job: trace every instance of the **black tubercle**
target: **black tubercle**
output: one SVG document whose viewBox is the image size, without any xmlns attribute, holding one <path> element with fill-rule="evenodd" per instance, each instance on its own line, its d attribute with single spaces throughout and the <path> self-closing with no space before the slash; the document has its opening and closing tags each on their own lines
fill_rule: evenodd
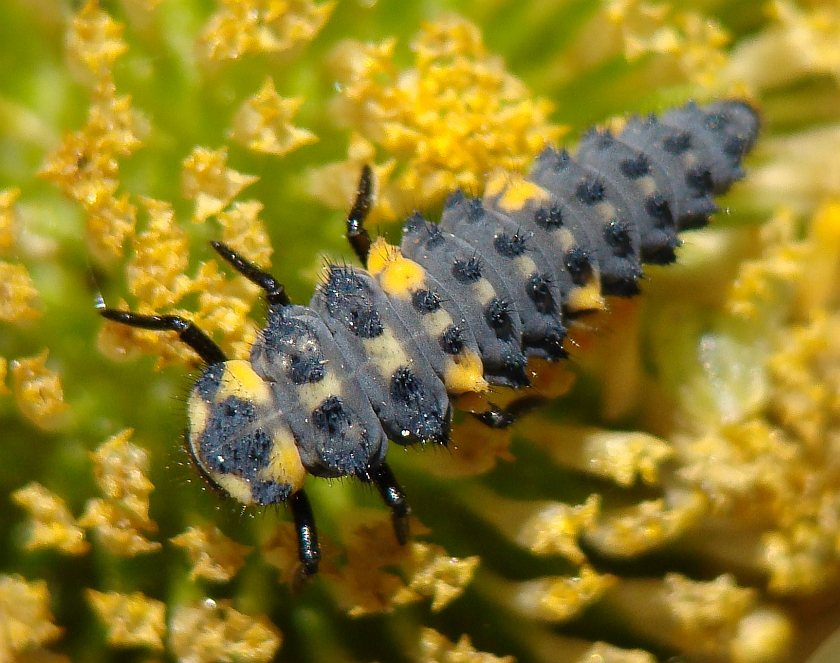
<svg viewBox="0 0 840 663">
<path fill-rule="evenodd" d="M 462 283 L 471 283 L 476 281 L 481 278 L 482 272 L 481 259 L 477 256 L 472 256 L 466 260 L 460 259 L 454 260 L 452 271 L 456 279 Z"/>
<path fill-rule="evenodd" d="M 562 209 L 558 206 L 554 205 L 549 207 L 542 207 L 536 210 L 534 214 L 534 220 L 536 224 L 548 230 L 552 230 L 562 226 Z"/>
<path fill-rule="evenodd" d="M 503 256 L 509 258 L 514 258 L 523 254 L 527 249 L 527 244 L 524 236 L 520 233 L 509 235 L 504 233 L 495 237 L 494 241 L 494 245 L 498 253 Z"/>
<path fill-rule="evenodd" d="M 412 303 L 415 309 L 422 314 L 434 312 L 441 307 L 441 298 L 436 292 L 426 289 L 421 289 L 414 292 L 412 296 Z"/>
</svg>

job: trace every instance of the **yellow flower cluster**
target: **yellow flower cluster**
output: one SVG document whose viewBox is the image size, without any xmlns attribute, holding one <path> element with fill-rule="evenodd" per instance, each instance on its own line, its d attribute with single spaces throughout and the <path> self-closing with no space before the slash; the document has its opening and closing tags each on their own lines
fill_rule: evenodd
<svg viewBox="0 0 840 663">
<path fill-rule="evenodd" d="M 149 496 L 154 487 L 146 476 L 149 463 L 148 452 L 128 441 L 134 431 L 125 430 L 111 438 L 99 447 L 93 455 L 96 481 L 105 498 L 91 499 L 86 506 L 85 512 L 78 521 L 80 525 L 94 530 L 98 543 L 113 555 L 130 557 L 140 554 L 158 551 L 162 544 L 147 539 L 145 533 L 155 533 L 158 527 L 149 517 Z"/>
<path fill-rule="evenodd" d="M 70 198 L 79 204 L 86 213 L 88 249 L 95 258 L 105 264 L 110 264 L 122 255 L 124 241 L 134 232 L 136 209 L 129 201 L 127 194 L 118 192 L 120 160 L 134 153 L 141 145 L 148 128 L 144 120 L 132 107 L 130 97 L 118 95 L 113 76 L 113 64 L 128 49 L 122 38 L 123 27 L 99 7 L 97 0 L 88 0 L 74 18 L 67 34 L 68 57 L 78 76 L 87 83 L 91 91 L 91 103 L 86 124 L 82 129 L 67 135 L 62 143 L 46 160 L 41 169 L 41 176 L 53 182 Z"/>
<path fill-rule="evenodd" d="M 245 563 L 245 556 L 250 552 L 251 548 L 239 544 L 225 536 L 217 527 L 206 525 L 189 528 L 184 532 L 170 539 L 171 543 L 185 550 L 189 556 L 192 566 L 190 573 L 190 579 L 194 581 L 199 578 L 215 582 L 227 582 L 235 576 Z"/>
<path fill-rule="evenodd" d="M 50 596 L 46 581 L 41 580 L 29 581 L 17 575 L 0 575 L 0 622 L 3 626 L 0 638 L 0 660 L 7 661 L 21 660 L 22 655 L 30 654 L 37 658 L 39 654 L 45 657 L 49 656 L 42 647 L 60 637 L 62 630 L 54 624 L 49 605 Z M 58 663 L 70 660 L 59 656 Z"/>
<path fill-rule="evenodd" d="M 705 89 L 719 89 L 722 71 L 729 60 L 723 48 L 729 43 L 729 35 L 716 20 L 695 11 L 679 11 L 673 3 L 641 0 L 611 0 L 606 7 L 606 16 L 620 27 L 626 57 L 631 61 L 647 54 L 667 55 L 678 66 L 689 81 Z"/>
<path fill-rule="evenodd" d="M 265 617 L 248 615 L 237 611 L 226 601 L 206 600 L 195 604 L 175 607 L 171 618 L 169 644 L 172 651 L 178 660 L 202 662 L 225 661 L 247 661 L 255 663 L 269 662 L 273 659 L 282 642 L 281 636 L 277 630 Z"/>
<path fill-rule="evenodd" d="M 435 612 L 480 593 L 487 625 L 509 620 L 520 648 L 540 660 L 653 662 L 652 654 L 557 632 L 556 624 L 586 618 L 586 610 L 605 610 L 628 635 L 692 659 L 753 663 L 782 660 L 794 639 L 791 611 L 768 607 L 770 600 L 807 597 L 840 584 L 840 472 L 835 461 L 840 431 L 840 186 L 840 137 L 832 88 L 797 121 L 802 109 L 768 92 L 769 138 L 762 138 L 751 177 L 732 194 L 760 201 L 750 209 L 785 202 L 761 228 L 724 222 L 710 233 L 686 236 L 679 267 L 669 268 L 672 304 L 621 301 L 573 326 L 569 343 L 575 366 L 531 364 L 534 386 L 517 394 L 554 399 L 569 392 L 581 373 L 600 386 L 591 406 L 602 423 L 561 424 L 555 413 L 536 412 L 511 431 L 491 431 L 469 416 L 455 425 L 449 453 L 411 457 L 413 487 L 429 501 L 467 511 L 518 554 L 536 561 L 508 577 L 494 557 L 453 557 L 414 522 L 412 544 L 398 546 L 385 513 L 356 509 L 354 493 L 341 487 L 315 488 L 323 545 L 322 592 L 303 595 L 301 610 L 264 597 L 261 582 L 277 568 L 282 582 L 292 583 L 298 564 L 294 526 L 242 517 L 233 537 L 191 513 L 183 520 L 202 523 L 152 541 L 159 525 L 152 518 L 151 454 L 131 442 L 128 429 L 110 438 L 89 458 L 101 496 L 57 494 L 29 479 L 11 498 L 27 514 L 15 541 L 25 551 L 48 550 L 113 566 L 112 556 L 163 555 L 164 545 L 179 548 L 190 564 L 171 584 L 135 592 L 137 579 L 121 569 L 83 592 L 109 647 L 139 647 L 185 660 L 273 660 L 281 646 L 284 609 L 301 626 L 312 602 L 331 597 L 345 616 L 370 618 L 422 600 Z M 215 261 L 196 259 L 191 243 L 212 233 L 266 269 L 273 257 L 261 201 L 239 199 L 246 190 L 256 190 L 258 165 L 316 141 L 315 134 L 292 124 L 304 98 L 279 96 L 277 70 L 249 72 L 241 88 L 223 76 L 247 60 L 273 64 L 316 36 L 339 5 L 308 0 L 223 0 L 191 44 L 199 57 L 188 64 L 218 87 L 233 113 L 209 140 L 179 146 L 182 203 L 172 191 L 154 198 L 128 189 L 143 179 L 125 176 L 135 157 L 160 145 L 153 101 L 124 94 L 132 75 L 151 64 L 132 61 L 123 27 L 93 0 L 86 0 L 68 24 L 65 59 L 91 96 L 86 121 L 47 157 L 40 172 L 84 212 L 88 253 L 111 274 L 122 267 L 130 304 L 118 300 L 108 305 L 188 317 L 213 336 L 231 356 L 244 357 L 258 329 L 249 316 L 260 290 Z M 399 67 L 396 38 L 373 44 L 342 42 L 329 57 L 338 92 L 329 110 L 350 133 L 347 159 L 312 170 L 309 189 L 321 200 L 343 211 L 353 197 L 362 163 L 375 167 L 377 202 L 370 224 L 396 219 L 414 208 L 436 206 L 455 187 L 479 194 L 488 173 L 501 166 L 513 178 L 564 131 L 548 119 L 550 104 L 532 95 L 484 45 L 479 29 L 464 19 L 450 17 L 425 25 L 412 45 L 410 66 Z M 731 31 L 720 21 L 674 3 L 613 0 L 592 11 L 574 46 L 594 67 L 602 54 L 624 52 L 636 73 L 665 72 L 667 82 L 637 103 L 744 90 L 757 96 L 816 73 L 838 80 L 840 10 L 826 2 L 771 1 L 769 25 L 727 51 Z M 0 660 L 66 660 L 45 649 L 62 634 L 52 616 L 46 582 L 0 574 Z M 28 267 L 18 216 L 18 188 L 0 190 L 0 322 L 19 328 L 46 312 Z M 19 414 L 46 432 L 80 423 L 68 415 L 61 381 L 43 351 L 30 357 L 0 358 L 0 397 L 13 392 Z M 141 350 L 168 362 L 196 362 L 192 352 L 169 335 L 107 323 L 100 329 L 99 348 L 117 358 Z M 466 634 L 456 641 L 411 622 L 418 661 L 510 662 L 514 659 L 476 650 Z M 610 560 L 632 560 L 666 548 L 704 564 L 705 581 L 652 567 L 652 577 L 627 577 Z M 533 499 L 542 487 L 497 488 L 492 470 L 515 455 L 526 468 L 518 477 L 557 476 L 558 493 Z M 172 18 L 158 0 L 125 0 L 126 17 Z M 552 75 L 568 82 L 577 76 L 570 47 Z M 202 584 L 232 582 L 229 602 L 206 597 Z M 586 37 L 609 22 L 622 40 L 587 44 Z M 607 57 L 597 80 L 626 84 Z M 816 116 L 821 127 L 780 137 L 778 125 L 813 125 Z M 472 412 L 486 408 L 484 396 L 460 398 L 459 407 Z M 325 610 L 324 630 L 340 625 L 339 610 Z M 716 287 L 693 288 L 700 265 Z M 692 297 L 705 297 L 703 314 L 685 312 Z M 634 418 L 639 432 L 604 428 Z M 408 633 L 409 612 L 387 624 Z M 734 567 L 753 581 L 744 587 L 728 573 Z M 514 395 L 494 391 L 492 400 L 503 406 Z M 74 518 L 71 508 L 88 497 L 82 517 Z M 660 273 L 644 286 L 656 295 Z M 52 363 L 70 362 L 51 347 Z M 60 589 L 52 599 L 73 606 Z"/>
<path fill-rule="evenodd" d="M 48 431 L 57 430 L 68 423 L 67 405 L 64 401 L 63 389 L 58 373 L 47 367 L 48 350 L 44 349 L 41 353 L 31 357 L 20 357 L 11 362 L 12 390 L 19 412 L 36 427 Z M 39 294 L 27 269 L 23 264 L 0 259 L 0 322 L 21 326 L 41 316 L 41 307 Z M 21 191 L 17 188 L 0 189 L 0 256 L 13 251 L 19 252 L 16 205 Z M 6 378 L 9 371 L 8 359 L 0 356 L 0 397 L 8 394 L 10 390 L 6 385 Z"/>
<path fill-rule="evenodd" d="M 256 94 L 243 102 L 233 119 L 233 126 L 229 134 L 232 139 L 256 152 L 275 155 L 281 157 L 300 147 L 316 142 L 317 138 L 311 131 L 293 126 L 292 120 L 303 102 L 303 98 L 283 98 L 278 95 L 272 79 L 268 78 Z"/>
<path fill-rule="evenodd" d="M 147 597 L 141 593 L 122 594 L 115 592 L 103 592 L 87 589 L 86 598 L 106 629 L 106 640 L 113 647 L 143 647 L 155 650 L 163 650 L 163 636 L 166 632 L 165 617 L 166 608 L 164 603 Z"/>
<path fill-rule="evenodd" d="M 467 635 L 463 635 L 456 643 L 451 642 L 443 635 L 431 628 L 424 628 L 421 633 L 418 662 L 423 663 L 515 663 L 515 659 L 510 656 L 498 657 L 488 653 L 476 651 Z"/>
<path fill-rule="evenodd" d="M 362 165 L 372 165 L 376 181 L 376 203 L 369 222 L 397 220 L 413 209 L 439 205 L 444 197 L 459 187 L 471 192 L 481 191 L 487 173 L 495 167 L 515 172 L 526 168 L 541 149 L 556 142 L 564 130 L 547 120 L 552 105 L 546 100 L 533 97 L 523 83 L 506 71 L 501 59 L 488 53 L 476 26 L 459 17 L 453 16 L 426 25 L 412 45 L 414 67 L 400 72 L 394 63 L 396 41 L 392 38 L 375 45 L 348 41 L 335 48 L 331 58 L 341 91 L 332 108 L 339 121 L 353 129 L 347 160 L 317 169 L 310 176 L 310 192 L 332 206 L 346 210 L 353 197 Z"/>
<path fill-rule="evenodd" d="M 202 264 L 191 279 L 186 273 L 189 262 L 189 238 L 179 226 L 170 203 L 140 196 L 137 200 L 149 218 L 143 231 L 135 235 L 139 211 L 128 193 L 120 192 L 119 161 L 133 154 L 154 128 L 132 108 L 130 97 L 117 95 L 113 72 L 114 63 L 128 48 L 122 38 L 123 26 L 115 21 L 92 0 L 88 0 L 72 21 L 67 40 L 69 55 L 80 75 L 91 87 L 92 100 L 87 123 L 80 131 L 69 134 L 42 167 L 41 175 L 55 183 L 86 212 L 88 248 L 98 261 L 109 265 L 124 257 L 130 240 L 134 252 L 125 272 L 139 311 L 189 314 L 209 333 L 220 333 L 223 347 L 240 357 L 253 339 L 256 327 L 246 319 L 258 291 L 238 277 L 227 280 L 213 259 Z M 271 252 L 257 201 L 230 204 L 241 191 L 258 179 L 227 167 L 227 148 L 215 150 L 197 147 L 183 161 L 183 193 L 195 202 L 194 222 L 218 216 L 224 240 L 266 266 Z M 271 3 L 227 3 L 207 28 L 204 39 L 240 49 L 277 51 L 312 38 L 327 18 L 333 5 L 303 2 L 282 8 Z M 258 93 L 243 104 L 230 135 L 255 151 L 282 155 L 316 140 L 313 134 L 290 124 L 300 101 L 279 98 L 270 79 Z M 105 324 L 98 343 L 102 350 L 113 357 L 122 357 L 139 348 L 159 357 L 159 365 L 175 360 L 194 363 L 195 358 L 186 348 L 174 347 L 168 335 Z M 22 305 L 34 295 L 24 273 L 9 268 L 6 282 L 16 296 L 7 300 L 20 318 L 28 312 Z M 199 312 L 175 308 L 184 298 L 198 294 Z M 209 57 L 237 57 L 231 52 L 216 52 Z M 237 29 L 239 42 L 226 32 Z M 245 19 L 257 21 L 246 29 Z"/>
<path fill-rule="evenodd" d="M 16 359 L 12 363 L 11 369 L 14 395 L 18 408 L 22 415 L 39 428 L 49 431 L 59 429 L 67 423 L 68 406 L 64 401 L 63 389 L 58 373 L 47 367 L 48 350 L 45 349 L 36 356 Z"/>
<path fill-rule="evenodd" d="M 27 269 L 21 264 L 0 260 L 0 321 L 17 323 L 37 318 L 40 314 L 37 291 Z M 0 189 L 0 255 L 8 253 L 16 247 L 16 234 L 15 204 L 20 195 L 19 188 Z"/>
<path fill-rule="evenodd" d="M 72 555 L 82 554 L 88 551 L 89 545 L 85 540 L 84 530 L 78 526 L 64 500 L 35 481 L 12 493 L 13 501 L 29 513 L 31 520 L 27 527 L 28 532 L 25 546 L 28 551 L 43 548 L 54 548 L 64 553 Z"/>
<path fill-rule="evenodd" d="M 347 518 L 343 540 L 345 547 L 340 560 L 336 557 L 327 560 L 325 575 L 330 576 L 330 587 L 337 601 L 350 616 L 357 617 L 373 613 L 392 611 L 398 606 L 430 598 L 432 611 L 440 611 L 461 595 L 464 589 L 471 581 L 479 562 L 478 557 L 458 558 L 450 556 L 439 546 L 417 541 L 405 546 L 398 545 L 394 538 L 391 523 L 378 512 L 374 513 L 360 511 Z M 421 528 L 414 527 L 415 534 Z"/>
<path fill-rule="evenodd" d="M 318 3 L 308 0 L 289 0 L 281 2 L 274 0 L 220 0 L 221 8 L 209 19 L 198 41 L 199 54 L 208 61 L 233 60 L 252 53 L 281 53 L 312 40 L 328 20 L 335 6 L 335 1 Z"/>
</svg>

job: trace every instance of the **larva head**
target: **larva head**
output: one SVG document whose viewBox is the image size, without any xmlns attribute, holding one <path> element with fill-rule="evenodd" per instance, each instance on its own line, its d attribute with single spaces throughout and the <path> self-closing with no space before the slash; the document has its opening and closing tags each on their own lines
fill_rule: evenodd
<svg viewBox="0 0 840 663">
<path fill-rule="evenodd" d="M 209 366 L 194 386 L 188 404 L 189 428 L 187 448 L 199 471 L 212 485 L 245 505 L 264 505 L 282 502 L 302 487 L 306 472 L 291 431 L 281 412 L 273 406 L 274 401 L 269 387 L 247 361 L 235 360 Z"/>
</svg>

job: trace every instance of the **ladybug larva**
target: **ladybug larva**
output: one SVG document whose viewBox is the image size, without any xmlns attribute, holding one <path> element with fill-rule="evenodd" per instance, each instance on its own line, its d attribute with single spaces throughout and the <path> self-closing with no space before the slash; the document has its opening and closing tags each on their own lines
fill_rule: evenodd
<svg viewBox="0 0 840 663">
<path fill-rule="evenodd" d="M 317 572 L 320 554 L 312 511 L 302 486 L 307 474 L 328 478 L 352 476 L 375 485 L 392 513 L 397 540 L 407 542 L 409 506 L 385 459 L 388 444 L 447 443 L 451 419 L 450 398 L 502 385 L 517 388 L 528 385 L 527 357 L 557 360 L 564 357 L 565 322 L 586 311 L 603 307 L 603 295 L 627 297 L 637 294 L 643 263 L 667 264 L 674 261 L 680 231 L 701 226 L 716 209 L 711 195 L 721 193 L 744 174 L 739 163 L 757 137 L 757 113 L 746 103 L 730 99 L 703 107 L 691 103 L 658 117 L 631 118 L 619 134 L 593 130 L 583 138 L 575 156 L 550 148 L 542 151 L 527 178 L 508 173 L 491 177 L 481 200 L 456 191 L 447 201 L 439 224 L 431 223 L 417 213 L 406 221 L 400 247 L 371 240 L 363 224 L 372 202 L 372 173 L 366 166 L 347 223 L 347 238 L 366 269 L 333 264 L 306 307 L 291 304 L 281 283 L 219 241 L 211 245 L 230 265 L 265 291 L 269 317 L 247 360 L 228 360 L 220 348 L 191 322 L 175 315 L 152 316 L 111 309 L 100 311 L 108 319 L 141 328 L 175 331 L 208 364 L 189 395 L 187 448 L 198 470 L 208 482 L 247 506 L 289 502 L 295 520 L 302 576 Z M 493 406 L 474 415 L 491 427 L 505 427 L 532 404 L 514 403 L 504 410 Z"/>
</svg>

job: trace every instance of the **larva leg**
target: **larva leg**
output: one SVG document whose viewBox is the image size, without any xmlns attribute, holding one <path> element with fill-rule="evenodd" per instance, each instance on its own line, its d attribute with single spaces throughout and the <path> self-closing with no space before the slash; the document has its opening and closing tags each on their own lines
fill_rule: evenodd
<svg viewBox="0 0 840 663">
<path fill-rule="evenodd" d="M 226 362 L 227 358 L 219 346 L 192 322 L 179 316 L 171 315 L 145 315 L 129 311 L 106 308 L 100 311 L 101 315 L 110 320 L 133 327 L 161 331 L 174 331 L 178 332 L 180 339 L 189 346 L 209 365 Z"/>
<path fill-rule="evenodd" d="M 212 241 L 211 245 L 218 254 L 246 278 L 265 290 L 267 302 L 271 305 L 287 306 L 290 301 L 283 285 L 272 276 L 238 254 L 225 244 L 218 241 Z"/>
<path fill-rule="evenodd" d="M 411 511 L 401 487 L 397 482 L 390 468 L 386 463 L 382 462 L 377 469 L 373 481 L 387 506 L 391 509 L 393 525 L 397 540 L 403 545 L 407 543 L 409 536 L 409 518 Z"/>
<path fill-rule="evenodd" d="M 364 224 L 373 204 L 373 174 L 369 165 L 364 165 L 358 184 L 356 198 L 346 220 L 346 236 L 351 246 L 363 265 L 367 264 L 367 258 L 370 250 L 371 242 L 370 236 Z"/>
<path fill-rule="evenodd" d="M 483 412 L 473 414 L 477 419 L 489 427 L 497 429 L 503 429 L 510 426 L 523 416 L 546 403 L 548 399 L 542 396 L 535 395 L 521 397 L 513 401 L 505 408 L 499 407 L 491 403 L 489 409 Z"/>
<path fill-rule="evenodd" d="M 298 542 L 298 553 L 301 564 L 301 568 L 299 572 L 299 580 L 303 580 L 317 573 L 321 555 L 313 513 L 308 498 L 303 490 L 299 490 L 289 498 L 289 504 L 293 515 Z"/>
</svg>

